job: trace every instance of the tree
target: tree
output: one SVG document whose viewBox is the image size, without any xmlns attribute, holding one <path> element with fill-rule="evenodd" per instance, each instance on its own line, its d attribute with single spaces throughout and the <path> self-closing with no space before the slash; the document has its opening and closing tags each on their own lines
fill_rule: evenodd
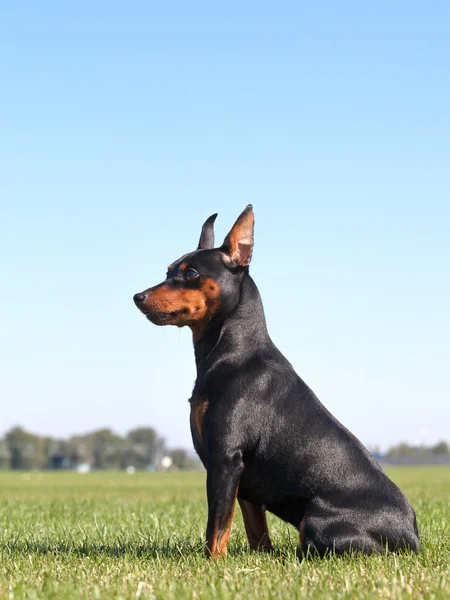
<svg viewBox="0 0 450 600">
<path fill-rule="evenodd" d="M 446 455 L 450 454 L 450 448 L 447 442 L 443 441 L 438 442 L 435 446 L 431 447 L 431 452 L 436 455 Z"/>
<path fill-rule="evenodd" d="M 71 459 L 70 445 L 68 441 L 63 439 L 56 439 L 49 437 L 44 437 L 42 441 L 46 460 L 45 467 L 51 469 L 56 469 L 67 468 L 73 466 Z"/>
<path fill-rule="evenodd" d="M 0 470 L 5 469 L 10 469 L 11 454 L 7 444 L 5 440 L 0 440 Z"/>
<path fill-rule="evenodd" d="M 12 469 L 29 469 L 42 467 L 45 462 L 45 457 L 43 451 L 42 439 L 39 436 L 26 432 L 23 428 L 16 426 L 6 433 L 5 439 L 10 455 L 10 463 Z"/>
<path fill-rule="evenodd" d="M 84 463 L 92 464 L 93 460 L 92 454 L 91 441 L 89 437 L 85 435 L 75 435 L 70 438 L 68 442 L 68 454 L 71 464 L 75 466 L 79 464 Z"/>
<path fill-rule="evenodd" d="M 399 444 L 390 448 L 388 452 L 388 457 L 408 457 L 415 456 L 418 452 L 417 448 L 411 446 L 405 442 Z"/>
<path fill-rule="evenodd" d="M 196 469 L 201 467 L 201 463 L 198 459 L 194 458 L 183 448 L 175 448 L 169 452 L 169 456 L 171 457 L 173 462 L 172 465 L 177 468 L 181 470 L 192 469 Z"/>
<path fill-rule="evenodd" d="M 112 468 L 119 468 L 121 463 L 123 451 L 123 439 L 109 429 L 108 428 L 97 430 L 87 435 L 89 439 L 93 459 L 91 465 L 95 468 L 105 469 Z"/>
<path fill-rule="evenodd" d="M 124 440 L 118 435 L 108 428 L 103 428 L 86 434 L 72 437 L 67 444 L 67 455 L 71 464 L 76 465 L 82 463 L 89 463 L 93 468 L 102 469 L 109 469 L 120 468 L 123 459 L 124 449 Z"/>
<path fill-rule="evenodd" d="M 124 454 L 123 467 L 131 465 L 137 468 L 144 468 L 150 465 L 159 466 L 160 461 L 164 454 L 165 444 L 164 439 L 159 437 L 155 429 L 150 427 L 142 427 L 131 430 L 127 435 L 126 440 L 126 449 Z"/>
</svg>

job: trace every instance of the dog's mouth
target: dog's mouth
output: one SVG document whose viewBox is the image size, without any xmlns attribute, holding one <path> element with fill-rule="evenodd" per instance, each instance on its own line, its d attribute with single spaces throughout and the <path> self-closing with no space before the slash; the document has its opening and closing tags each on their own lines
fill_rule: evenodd
<svg viewBox="0 0 450 600">
<path fill-rule="evenodd" d="M 187 313 L 187 309 L 178 310 L 169 312 L 162 312 L 148 311 L 144 313 L 147 319 L 151 322 L 156 325 L 162 325 L 171 324 L 178 319 L 178 317 Z"/>
</svg>

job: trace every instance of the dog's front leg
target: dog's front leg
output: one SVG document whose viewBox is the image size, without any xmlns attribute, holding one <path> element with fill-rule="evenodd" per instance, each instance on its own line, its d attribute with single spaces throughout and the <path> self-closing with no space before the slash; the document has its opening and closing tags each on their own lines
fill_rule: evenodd
<svg viewBox="0 0 450 600">
<path fill-rule="evenodd" d="M 246 532 L 249 544 L 251 550 L 268 551 L 273 549 L 272 543 L 270 539 L 266 517 L 265 508 L 254 504 L 241 498 L 238 498 L 242 513 Z"/>
<path fill-rule="evenodd" d="M 206 557 L 216 557 L 226 554 L 227 545 L 233 519 L 240 477 L 243 467 L 241 451 L 237 451 L 232 453 L 224 452 L 210 458 L 207 462 L 207 483 L 208 517 L 206 536 Z"/>
</svg>

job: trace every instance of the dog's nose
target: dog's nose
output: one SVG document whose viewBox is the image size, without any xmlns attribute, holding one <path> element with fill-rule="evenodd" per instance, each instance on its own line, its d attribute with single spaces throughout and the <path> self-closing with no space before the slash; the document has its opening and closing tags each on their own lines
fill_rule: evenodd
<svg viewBox="0 0 450 600">
<path fill-rule="evenodd" d="M 145 300 L 147 296 L 145 293 L 138 293 L 133 296 L 133 299 L 136 305 L 138 305 L 145 301 Z"/>
</svg>

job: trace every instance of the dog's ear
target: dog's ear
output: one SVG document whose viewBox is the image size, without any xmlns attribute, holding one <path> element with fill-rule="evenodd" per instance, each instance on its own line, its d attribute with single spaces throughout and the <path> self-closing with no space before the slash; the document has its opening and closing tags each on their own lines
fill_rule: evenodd
<svg viewBox="0 0 450 600">
<path fill-rule="evenodd" d="M 217 216 L 217 212 L 208 218 L 203 225 L 200 238 L 199 240 L 198 249 L 214 249 L 214 223 Z"/>
<path fill-rule="evenodd" d="M 225 239 L 221 250 L 230 258 L 233 265 L 248 266 L 252 257 L 253 245 L 254 219 L 253 207 L 250 203 L 241 214 Z"/>
</svg>

